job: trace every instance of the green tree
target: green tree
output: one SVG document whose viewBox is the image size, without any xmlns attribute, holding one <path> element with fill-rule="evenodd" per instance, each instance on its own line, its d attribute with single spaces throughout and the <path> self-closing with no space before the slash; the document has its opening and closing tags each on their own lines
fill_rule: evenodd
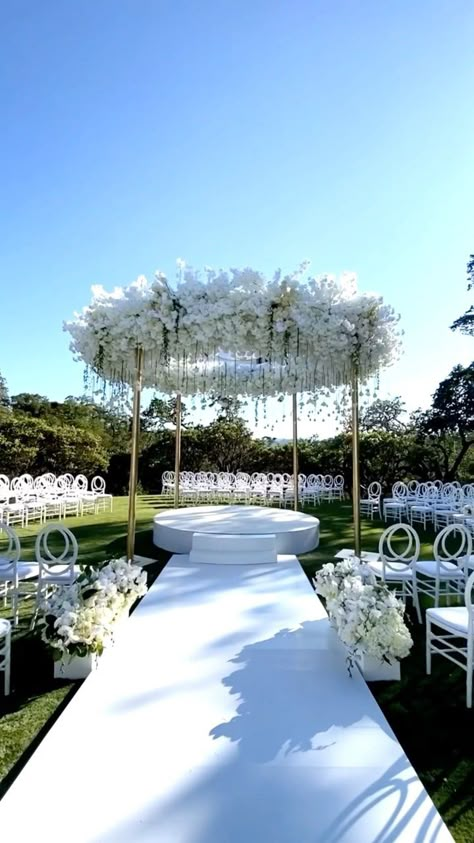
<svg viewBox="0 0 474 843">
<path fill-rule="evenodd" d="M 141 413 L 141 428 L 145 431 L 153 431 L 165 429 L 166 425 L 176 425 L 177 409 L 177 399 L 174 397 L 167 400 L 154 396 L 145 410 Z M 181 423 L 183 427 L 186 426 L 186 420 L 188 412 L 183 402 L 181 405 Z"/>
<path fill-rule="evenodd" d="M 405 430 L 407 425 L 400 419 L 405 413 L 405 405 L 400 396 L 390 399 L 376 399 L 366 410 L 361 413 L 360 425 L 361 429 L 367 431 L 371 430 L 400 431 Z"/>
<path fill-rule="evenodd" d="M 210 395 L 209 406 L 218 408 L 218 413 L 217 418 L 220 419 L 234 420 L 240 418 L 240 414 L 243 404 L 243 403 L 237 396 L 229 396 L 218 393 L 214 393 Z"/>
<path fill-rule="evenodd" d="M 0 372 L 0 407 L 10 407 L 10 401 L 7 383 L 5 379 Z"/>
<path fill-rule="evenodd" d="M 85 474 L 89 476 L 108 467 L 108 454 L 99 438 L 93 432 L 65 425 L 60 426 L 50 424 L 48 420 L 32 417 L 25 413 L 14 413 L 0 412 L 0 453 L 2 453 L 1 473 L 16 475 L 27 472 L 36 475 L 50 470 L 57 474 L 68 472 Z"/>
<path fill-rule="evenodd" d="M 20 412 L 38 418 L 44 417 L 49 415 L 51 411 L 51 406 L 49 400 L 44 396 L 33 393 L 20 393 L 11 397 L 11 407 L 14 412 Z"/>
<path fill-rule="evenodd" d="M 455 478 L 460 467 L 469 450 L 474 444 L 474 362 L 467 367 L 455 366 L 448 377 L 441 382 L 434 394 L 431 408 L 425 413 L 420 414 L 418 421 L 419 430 L 428 436 L 432 444 L 442 455 L 443 479 L 450 480 Z"/>
<path fill-rule="evenodd" d="M 472 304 L 471 307 L 451 325 L 451 330 L 460 330 L 463 334 L 474 336 L 474 307 Z M 471 254 L 467 265 L 468 292 L 474 290 L 474 254 Z"/>
</svg>

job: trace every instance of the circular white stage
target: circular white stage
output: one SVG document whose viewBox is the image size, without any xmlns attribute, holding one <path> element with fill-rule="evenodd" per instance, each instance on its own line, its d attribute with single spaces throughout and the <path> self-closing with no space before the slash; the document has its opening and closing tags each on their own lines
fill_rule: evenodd
<svg viewBox="0 0 474 843">
<path fill-rule="evenodd" d="M 289 510 L 274 509 L 258 506 L 234 505 L 211 505 L 169 510 L 154 516 L 153 542 L 157 547 L 176 553 L 190 553 L 193 533 L 214 533 L 244 535 L 259 534 L 275 534 L 278 554 L 303 554 L 316 548 L 319 543 L 319 519 L 309 515 Z"/>
</svg>

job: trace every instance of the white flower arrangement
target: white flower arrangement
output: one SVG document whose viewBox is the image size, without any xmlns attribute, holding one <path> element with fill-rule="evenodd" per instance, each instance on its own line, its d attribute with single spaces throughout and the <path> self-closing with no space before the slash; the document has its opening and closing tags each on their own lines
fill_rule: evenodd
<svg viewBox="0 0 474 843">
<path fill-rule="evenodd" d="M 108 293 L 101 287 L 93 287 L 93 302 L 64 327 L 72 336 L 71 348 L 77 359 L 82 360 L 96 376 L 116 384 L 133 384 L 136 348 L 144 351 L 143 385 L 152 387 L 164 393 L 205 394 L 218 391 L 254 397 L 307 392 L 314 393 L 322 388 L 333 389 L 350 382 L 353 366 L 357 366 L 361 382 L 377 373 L 397 357 L 400 343 L 397 314 L 376 294 L 357 294 L 355 275 L 345 274 L 338 280 L 331 276 L 302 278 L 306 264 L 285 278 L 278 271 L 270 281 L 252 269 L 223 271 L 205 270 L 205 279 L 180 261 L 180 282 L 174 290 L 161 272 L 150 285 L 143 276 L 129 286 Z"/>
<path fill-rule="evenodd" d="M 113 640 L 114 626 L 121 615 L 129 610 L 132 604 L 147 591 L 146 574 L 141 568 L 119 559 L 114 559 L 95 569 L 89 568 L 81 574 L 72 586 L 60 586 L 42 602 L 38 621 L 42 639 L 52 651 L 55 660 L 59 660 L 68 655 L 81 657 L 94 653 L 100 655 L 109 641 Z"/>
<path fill-rule="evenodd" d="M 316 590 L 326 601 L 326 608 L 331 622 L 348 651 L 349 671 L 354 663 L 361 655 L 371 656 L 382 662 L 389 662 L 402 659 L 408 655 L 413 644 L 412 638 L 404 620 L 405 606 L 384 583 L 377 582 L 367 566 L 359 564 L 359 560 L 353 558 L 335 564 L 331 563 L 324 565 L 320 571 L 315 574 L 314 583 Z"/>
</svg>

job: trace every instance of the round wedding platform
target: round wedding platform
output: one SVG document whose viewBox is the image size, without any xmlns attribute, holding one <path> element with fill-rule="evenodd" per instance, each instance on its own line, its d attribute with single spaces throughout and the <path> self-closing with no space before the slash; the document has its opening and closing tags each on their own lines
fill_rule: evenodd
<svg viewBox="0 0 474 843">
<path fill-rule="evenodd" d="M 209 505 L 170 510 L 157 514 L 154 518 L 153 541 L 156 546 L 173 553 L 184 554 L 191 552 L 193 533 L 236 535 L 276 535 L 276 549 L 278 554 L 303 554 L 315 549 L 319 543 L 319 519 L 309 515 L 291 510 L 273 509 L 259 506 L 233 505 Z"/>
</svg>

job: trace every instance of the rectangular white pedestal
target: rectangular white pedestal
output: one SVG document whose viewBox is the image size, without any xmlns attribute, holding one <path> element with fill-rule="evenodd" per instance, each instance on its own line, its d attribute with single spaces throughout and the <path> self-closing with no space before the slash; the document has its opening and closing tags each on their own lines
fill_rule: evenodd
<svg viewBox="0 0 474 843">
<path fill-rule="evenodd" d="M 98 662 L 100 657 L 96 654 L 89 654 L 83 657 L 75 656 L 71 657 L 67 656 L 64 660 L 54 661 L 54 678 L 66 680 L 67 679 L 76 680 L 86 678 L 91 672 L 97 668 Z"/>
<path fill-rule="evenodd" d="M 397 659 L 389 663 L 378 659 L 369 655 L 363 655 L 357 659 L 357 663 L 360 670 L 366 681 L 376 681 L 380 680 L 393 681 L 400 680 L 400 663 Z"/>
</svg>

